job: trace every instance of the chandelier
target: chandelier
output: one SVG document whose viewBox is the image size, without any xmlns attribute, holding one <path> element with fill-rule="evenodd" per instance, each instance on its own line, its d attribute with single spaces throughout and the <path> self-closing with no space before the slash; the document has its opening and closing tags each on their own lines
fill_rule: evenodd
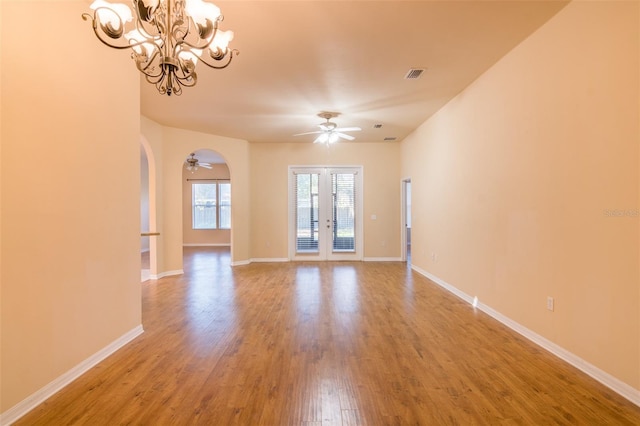
<svg viewBox="0 0 640 426">
<path fill-rule="evenodd" d="M 218 69 L 226 68 L 238 51 L 227 46 L 233 38 L 233 31 L 220 31 L 218 27 L 223 18 L 219 8 L 212 3 L 201 0 L 132 0 L 135 18 L 130 7 L 122 3 L 112 3 L 102 0 L 96 0 L 90 6 L 94 14 L 85 13 L 81 16 L 85 20 L 91 20 L 94 32 L 100 41 L 110 47 L 117 49 L 131 49 L 131 55 L 139 71 L 143 73 L 148 82 L 154 84 L 161 95 L 180 95 L 183 87 L 192 87 L 197 83 L 196 64 L 200 62 L 211 68 Z"/>
</svg>

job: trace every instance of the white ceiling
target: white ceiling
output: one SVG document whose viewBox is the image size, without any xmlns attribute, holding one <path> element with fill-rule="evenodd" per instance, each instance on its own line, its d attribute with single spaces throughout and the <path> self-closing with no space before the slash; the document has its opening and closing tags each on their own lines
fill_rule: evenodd
<svg viewBox="0 0 640 426">
<path fill-rule="evenodd" d="M 199 64 L 197 86 L 184 89 L 182 96 L 160 96 L 154 86 L 142 81 L 141 108 L 144 115 L 161 124 L 256 142 L 313 142 L 315 135 L 292 137 L 297 133 L 317 130 L 317 124 L 325 121 L 316 115 L 322 111 L 334 111 L 342 114 L 333 120 L 341 127 L 360 126 L 364 131 L 353 133 L 357 142 L 382 142 L 385 137 L 395 137 L 400 141 L 509 51 L 568 3 L 564 1 L 303 1 L 216 1 L 225 18 L 220 28 L 236 33 L 230 46 L 241 51 L 228 68 L 216 71 Z M 419 80 L 405 80 L 404 76 L 410 68 L 428 68 Z M 383 124 L 382 129 L 373 129 L 374 124 Z"/>
</svg>

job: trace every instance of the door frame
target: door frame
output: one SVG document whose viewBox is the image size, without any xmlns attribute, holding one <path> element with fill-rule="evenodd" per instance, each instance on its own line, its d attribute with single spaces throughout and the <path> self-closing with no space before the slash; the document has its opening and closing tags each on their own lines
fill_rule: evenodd
<svg viewBox="0 0 640 426">
<path fill-rule="evenodd" d="M 353 261 L 362 261 L 364 257 L 364 243 L 363 232 L 364 228 L 363 224 L 364 220 L 363 207 L 363 187 L 364 185 L 363 166 L 359 165 L 354 166 L 344 165 L 311 165 L 293 166 L 288 167 L 288 250 L 289 260 L 300 261 L 327 261 L 325 260 L 338 261 L 346 260 Z M 310 173 L 322 171 L 320 179 L 326 179 L 330 172 L 336 170 L 353 171 L 358 177 L 355 181 L 356 186 L 355 213 L 355 247 L 356 249 L 354 253 L 334 253 L 331 249 L 329 241 L 324 243 L 325 251 L 321 250 L 316 254 L 305 255 L 296 253 L 296 231 L 295 222 L 296 214 L 295 210 L 294 177 L 296 172 L 301 173 Z M 322 197 L 324 201 L 329 202 L 331 197 Z"/>
<path fill-rule="evenodd" d="M 406 262 L 408 258 L 407 253 L 408 242 L 407 239 L 407 215 L 408 211 L 407 200 L 407 191 L 410 187 L 411 181 L 411 177 L 406 177 L 401 180 L 401 222 L 400 226 L 401 248 L 401 260 Z"/>
</svg>

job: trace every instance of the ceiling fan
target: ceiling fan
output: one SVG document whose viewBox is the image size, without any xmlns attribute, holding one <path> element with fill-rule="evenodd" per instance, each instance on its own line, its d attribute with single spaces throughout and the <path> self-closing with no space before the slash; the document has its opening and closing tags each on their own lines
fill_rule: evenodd
<svg viewBox="0 0 640 426">
<path fill-rule="evenodd" d="M 336 124 L 330 121 L 330 119 L 338 116 L 338 113 L 322 112 L 317 115 L 327 120 L 326 123 L 322 123 L 317 126 L 321 129 L 319 131 L 307 132 L 293 135 L 297 136 L 313 134 L 318 134 L 318 137 L 314 141 L 314 143 L 324 143 L 331 144 L 337 142 L 340 138 L 351 141 L 356 138 L 343 132 L 361 131 L 361 127 L 352 127 L 338 128 Z"/>
<path fill-rule="evenodd" d="M 207 169 L 211 169 L 212 165 L 210 163 L 204 162 L 199 162 L 199 160 L 195 157 L 195 153 L 191 153 L 189 157 L 185 160 L 186 169 L 192 173 L 198 169 L 198 167 L 202 167 Z"/>
</svg>

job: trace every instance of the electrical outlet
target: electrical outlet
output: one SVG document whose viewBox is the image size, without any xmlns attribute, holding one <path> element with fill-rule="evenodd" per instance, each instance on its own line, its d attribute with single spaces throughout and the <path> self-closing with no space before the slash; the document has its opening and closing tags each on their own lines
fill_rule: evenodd
<svg viewBox="0 0 640 426">
<path fill-rule="evenodd" d="M 437 254 L 433 253 L 431 255 L 432 262 L 433 260 L 435 263 L 436 259 L 436 255 Z"/>
<path fill-rule="evenodd" d="M 547 297 L 547 310 L 552 311 L 554 311 L 554 298 L 552 297 Z"/>
</svg>

